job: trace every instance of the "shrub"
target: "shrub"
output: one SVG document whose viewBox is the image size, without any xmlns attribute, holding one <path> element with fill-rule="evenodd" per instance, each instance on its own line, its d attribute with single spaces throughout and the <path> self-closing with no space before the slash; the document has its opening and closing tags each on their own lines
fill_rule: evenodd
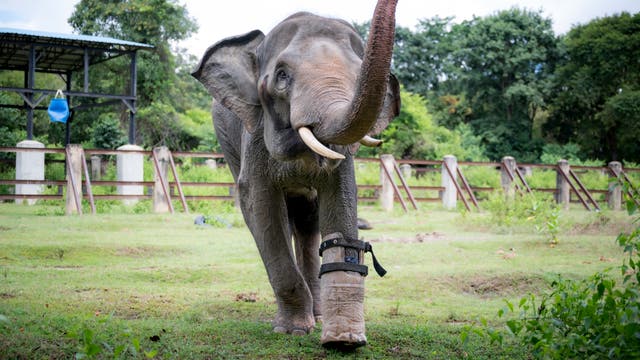
<svg viewBox="0 0 640 360">
<path fill-rule="evenodd" d="M 98 149 L 115 149 L 126 143 L 126 136 L 120 125 L 119 120 L 112 115 L 106 113 L 101 115 L 96 123 L 93 127 L 93 131 L 92 142 L 94 147 Z"/>
<path fill-rule="evenodd" d="M 565 279 L 560 276 L 551 283 L 551 292 L 538 299 L 532 294 L 521 299 L 517 305 L 505 300 L 506 306 L 498 311 L 498 316 L 502 318 L 507 317 L 505 329 L 496 329 L 488 326 L 486 319 L 481 320 L 482 327 L 468 327 L 460 335 L 465 342 L 471 332 L 490 339 L 492 343 L 496 342 L 503 344 L 506 337 L 515 337 L 522 344 L 530 346 L 535 357 L 545 359 L 625 359 L 640 358 L 640 216 L 634 220 L 638 225 L 631 233 L 622 233 L 617 238 L 617 242 L 623 250 L 625 258 L 619 269 L 622 276 L 622 284 L 618 285 L 610 270 L 597 273 L 585 280 L 573 280 Z M 628 213 L 632 216 L 638 212 L 638 203 L 630 198 L 627 202 Z"/>
</svg>

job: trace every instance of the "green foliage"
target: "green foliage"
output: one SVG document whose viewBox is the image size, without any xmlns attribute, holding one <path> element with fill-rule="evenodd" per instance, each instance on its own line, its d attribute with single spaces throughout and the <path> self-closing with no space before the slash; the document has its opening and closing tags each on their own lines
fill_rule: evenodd
<svg viewBox="0 0 640 360">
<path fill-rule="evenodd" d="M 111 336 L 111 334 L 105 334 L 105 324 L 111 320 L 111 315 L 107 316 L 95 315 L 100 317 L 95 321 L 87 321 L 76 329 L 67 333 L 67 336 L 77 342 L 77 350 L 75 354 L 75 359 L 92 359 L 109 357 L 115 359 L 137 358 L 142 355 L 146 358 L 154 358 L 158 353 L 157 349 L 146 351 L 142 348 L 140 339 L 133 336 L 130 329 L 125 329 L 115 336 Z M 106 337 L 110 338 L 107 341 Z"/>
<path fill-rule="evenodd" d="M 426 100 L 420 95 L 401 90 L 402 105 L 400 115 L 390 123 L 380 136 L 384 141 L 381 147 L 373 149 L 360 147 L 359 157 L 374 157 L 383 154 L 393 154 L 395 158 L 410 159 L 442 159 L 445 155 L 454 154 L 461 160 L 481 160 L 484 156 L 482 147 L 479 138 L 473 135 L 469 127 L 462 125 L 453 131 L 434 123 L 431 115 L 427 110 Z"/>
<path fill-rule="evenodd" d="M 462 336 L 464 342 L 471 331 L 492 341 L 502 344 L 507 337 L 515 337 L 523 345 L 530 347 L 536 357 L 543 359 L 565 359 L 569 358 L 592 359 L 630 359 L 640 357 L 640 343 L 638 339 L 640 329 L 640 218 L 635 218 L 636 227 L 632 232 L 619 234 L 617 241 L 625 256 L 622 265 L 618 267 L 622 277 L 622 284 L 618 284 L 615 276 L 611 275 L 609 271 L 598 272 L 585 280 L 571 280 L 560 276 L 551 283 L 551 292 L 538 298 L 532 294 L 519 300 L 517 305 L 505 299 L 506 306 L 498 311 L 498 317 L 506 319 L 506 329 L 497 329 L 489 327 L 486 320 L 482 320 L 482 328 L 467 327 Z M 627 206 L 630 216 L 638 212 L 638 199 L 627 199 Z"/>
<path fill-rule="evenodd" d="M 118 119 L 109 114 L 101 114 L 93 128 L 93 136 L 92 138 L 93 146 L 98 149 L 115 149 L 126 143 L 126 136 L 119 123 Z"/>
<path fill-rule="evenodd" d="M 120 0 L 107 2 L 94 0 L 84 0 L 77 3 L 69 22 L 76 31 L 85 34 L 114 37 L 153 45 L 153 49 L 139 50 L 137 57 L 137 86 L 139 123 L 137 138 L 145 148 L 165 144 L 173 150 L 187 150 L 196 148 L 205 137 L 205 132 L 193 128 L 191 112 L 198 108 L 209 108 L 210 97 L 202 86 L 188 74 L 194 66 L 196 58 L 178 50 L 172 54 L 171 42 L 186 39 L 198 29 L 194 19 L 190 17 L 185 7 L 172 0 Z M 119 93 L 128 88 L 129 70 L 128 58 L 120 58 L 92 66 L 90 76 L 92 80 L 92 90 L 107 93 Z M 127 119 L 127 109 L 122 106 L 118 108 L 98 108 L 80 112 L 74 120 L 73 137 L 75 142 L 83 142 L 92 136 L 85 131 L 93 126 L 92 121 L 105 112 L 119 114 L 120 119 Z M 208 143 L 214 142 L 208 138 Z"/>
<path fill-rule="evenodd" d="M 477 134 L 481 135 L 487 148 L 487 155 L 493 160 L 509 154 L 524 162 L 537 161 L 542 140 L 534 138 L 533 129 L 534 119 L 545 105 L 545 100 L 549 95 L 549 76 L 552 72 L 557 50 L 557 41 L 552 31 L 550 19 L 543 18 L 540 12 L 533 12 L 512 8 L 484 18 L 476 18 L 454 27 L 453 33 L 457 50 L 454 55 L 462 70 L 459 76 L 464 86 L 469 105 L 472 110 L 469 120 Z"/>
<path fill-rule="evenodd" d="M 154 102 L 154 103 L 138 111 L 138 117 L 140 133 L 143 139 L 143 144 L 148 147 L 154 147 L 163 145 L 172 150 L 182 151 L 197 147 L 199 143 L 199 138 L 188 129 L 184 123 L 180 121 L 180 116 L 171 105 L 160 102 Z"/>
<path fill-rule="evenodd" d="M 573 162 L 580 159 L 580 154 L 581 150 L 579 145 L 572 143 L 568 143 L 563 145 L 552 143 L 543 145 L 542 154 L 540 157 L 541 163 L 546 164 L 557 164 L 558 161 L 562 159 L 567 160 L 571 163 L 575 163 Z"/>
<path fill-rule="evenodd" d="M 637 63 L 640 53 L 640 37 L 637 30 L 640 25 L 640 13 L 633 15 L 623 13 L 594 20 L 586 24 L 573 27 L 563 40 L 566 55 L 554 78 L 553 90 L 556 96 L 552 104 L 549 120 L 543 129 L 561 143 L 573 142 L 578 143 L 588 157 L 610 160 L 626 159 L 632 161 L 638 161 L 637 140 L 639 133 L 637 121 L 638 92 L 640 88 L 640 68 Z"/>
<path fill-rule="evenodd" d="M 552 199 L 536 194 L 526 194 L 522 195 L 516 194 L 515 198 L 509 198 L 501 191 L 496 191 L 489 196 L 487 200 L 482 202 L 482 208 L 488 212 L 489 216 L 485 219 L 485 223 L 502 231 L 512 231 L 513 228 L 522 227 L 533 230 L 544 237 L 550 245 L 556 245 L 559 241 L 559 234 L 562 227 L 560 219 L 560 210 L 558 206 Z"/>
<path fill-rule="evenodd" d="M 596 120 L 601 123 L 606 131 L 613 134 L 613 138 L 608 139 L 608 145 L 612 159 L 625 159 L 635 161 L 640 160 L 640 155 L 638 155 L 638 138 L 640 138 L 640 86 L 634 91 L 628 91 L 621 89 L 619 93 L 607 99 L 603 107 L 602 111 L 596 114 Z"/>
</svg>

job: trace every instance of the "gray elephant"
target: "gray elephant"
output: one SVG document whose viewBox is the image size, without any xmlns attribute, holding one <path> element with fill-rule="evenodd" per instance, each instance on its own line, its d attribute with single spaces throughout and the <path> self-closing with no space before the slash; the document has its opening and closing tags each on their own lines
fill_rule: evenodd
<svg viewBox="0 0 640 360">
<path fill-rule="evenodd" d="M 362 257 L 371 246 L 358 240 L 357 215 L 357 190 L 354 176 L 353 155 L 359 144 L 376 145 L 377 141 L 370 137 L 382 131 L 400 111 L 399 84 L 389 71 L 394 37 L 396 0 L 380 0 L 376 7 L 366 48 L 356 30 L 345 21 L 321 17 L 308 13 L 297 13 L 282 21 L 266 36 L 258 30 L 220 41 L 207 50 L 193 74 L 212 94 L 214 127 L 224 154 L 238 187 L 241 208 L 246 223 L 254 238 L 274 292 L 278 308 L 273 324 L 274 331 L 299 335 L 309 334 L 324 311 L 322 343 L 326 346 L 359 346 L 366 343 L 362 318 L 362 329 L 330 329 L 329 323 L 340 325 L 342 319 L 327 319 L 327 308 L 333 318 L 342 316 L 335 309 L 345 303 L 363 301 L 363 294 L 336 300 L 331 294 L 323 301 L 322 281 L 331 275 L 363 278 L 367 272 Z M 340 250 L 340 260 L 321 265 L 319 251 Z"/>
</svg>

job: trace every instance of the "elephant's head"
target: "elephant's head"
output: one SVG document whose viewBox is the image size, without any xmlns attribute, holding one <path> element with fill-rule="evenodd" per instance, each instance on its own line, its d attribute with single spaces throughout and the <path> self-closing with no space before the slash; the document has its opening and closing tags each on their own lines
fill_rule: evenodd
<svg viewBox="0 0 640 360">
<path fill-rule="evenodd" d="M 263 125 L 265 144 L 271 155 L 280 158 L 290 158 L 297 149 L 307 150 L 301 140 L 314 151 L 326 157 L 338 159 L 343 155 L 330 149 L 344 151 L 342 145 L 351 145 L 383 130 L 391 119 L 399 113 L 400 100 L 398 83 L 389 70 L 393 48 L 396 0 L 380 0 L 375 10 L 366 49 L 361 38 L 352 26 L 341 20 L 324 18 L 307 13 L 297 13 L 284 20 L 266 36 L 258 30 L 219 42 L 208 49 L 193 75 L 206 86 L 215 99 L 241 119 L 247 131 L 251 132 Z"/>
</svg>

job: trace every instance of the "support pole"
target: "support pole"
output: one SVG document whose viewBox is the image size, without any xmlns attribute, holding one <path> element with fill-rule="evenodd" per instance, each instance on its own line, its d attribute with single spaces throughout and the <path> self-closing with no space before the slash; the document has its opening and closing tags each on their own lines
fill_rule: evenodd
<svg viewBox="0 0 640 360">
<path fill-rule="evenodd" d="M 131 54 L 130 73 L 130 95 L 134 97 L 134 99 L 137 97 L 137 54 L 134 50 Z M 129 131 L 128 138 L 129 144 L 135 144 L 135 138 L 136 129 L 135 125 L 136 115 L 136 101 L 131 99 L 131 107 L 134 109 L 129 111 Z"/>
<path fill-rule="evenodd" d="M 393 168 L 394 159 L 392 155 L 388 154 L 380 155 L 380 180 L 382 187 L 380 194 L 380 203 L 383 210 L 388 211 L 392 211 L 393 207 L 394 197 L 393 181 L 388 170 Z"/>
<path fill-rule="evenodd" d="M 620 181 L 616 176 L 613 181 L 609 183 L 608 203 L 609 208 L 613 210 L 621 210 L 622 206 L 622 187 Z M 615 161 L 611 161 L 608 165 L 614 174 L 620 174 L 622 170 L 622 163 Z"/>
<path fill-rule="evenodd" d="M 66 202 L 66 214 L 70 215 L 75 213 L 82 214 L 82 149 L 81 145 L 75 144 L 69 144 L 66 148 L 67 183 Z"/>
<path fill-rule="evenodd" d="M 33 44 L 30 46 L 29 53 L 28 69 L 25 81 L 28 89 L 33 90 L 35 83 L 35 76 L 36 60 L 35 47 Z M 27 107 L 27 140 L 33 140 L 33 118 L 34 110 L 30 103 Z M 30 92 L 26 95 L 29 100 L 29 102 L 33 104 L 33 92 Z"/>
<path fill-rule="evenodd" d="M 506 156 L 502 159 L 501 176 L 501 185 L 505 194 L 505 197 L 509 200 L 513 200 L 515 197 L 515 189 L 516 185 L 514 176 L 516 167 L 516 162 L 514 158 L 510 156 Z"/>
<path fill-rule="evenodd" d="M 155 183 L 153 193 L 153 209 L 155 213 L 164 213 L 169 212 L 173 213 L 174 211 L 171 201 L 169 184 L 168 179 L 168 171 L 170 160 L 170 154 L 168 148 L 165 146 L 160 146 L 153 149 L 154 175 L 154 179 Z"/>
<path fill-rule="evenodd" d="M 44 152 L 26 152 L 16 151 L 16 161 L 15 176 L 16 180 L 44 180 L 45 172 L 45 156 Z M 43 193 L 43 185 L 25 184 L 17 184 L 15 187 L 15 195 L 30 195 Z M 15 145 L 19 148 L 45 148 L 44 144 L 33 140 L 25 140 Z M 36 199 L 15 199 L 16 204 L 21 204 L 25 200 L 27 204 L 32 205 L 36 203 Z"/>
<path fill-rule="evenodd" d="M 569 209 L 570 201 L 570 186 L 569 182 L 567 178 L 564 174 L 568 174 L 570 169 L 569 161 L 562 159 L 557 162 L 558 170 L 556 180 L 556 193 L 555 195 L 556 203 L 561 204 L 565 210 Z"/>
<path fill-rule="evenodd" d="M 125 151 L 142 151 L 143 149 L 139 146 L 128 144 L 117 148 L 123 152 L 117 154 L 117 181 L 135 181 L 140 182 L 144 180 L 144 157 L 142 153 L 134 152 L 128 153 Z M 144 195 L 144 185 L 119 185 L 116 192 L 120 195 Z M 126 205 L 134 205 L 139 201 L 135 199 L 126 199 L 122 201 Z"/>
<path fill-rule="evenodd" d="M 442 204 L 445 209 L 455 209 L 457 205 L 457 197 L 458 193 L 457 186 L 457 158 L 452 155 L 446 155 L 443 159 L 443 164 L 441 172 L 441 180 L 444 190 L 442 194 Z"/>
</svg>

